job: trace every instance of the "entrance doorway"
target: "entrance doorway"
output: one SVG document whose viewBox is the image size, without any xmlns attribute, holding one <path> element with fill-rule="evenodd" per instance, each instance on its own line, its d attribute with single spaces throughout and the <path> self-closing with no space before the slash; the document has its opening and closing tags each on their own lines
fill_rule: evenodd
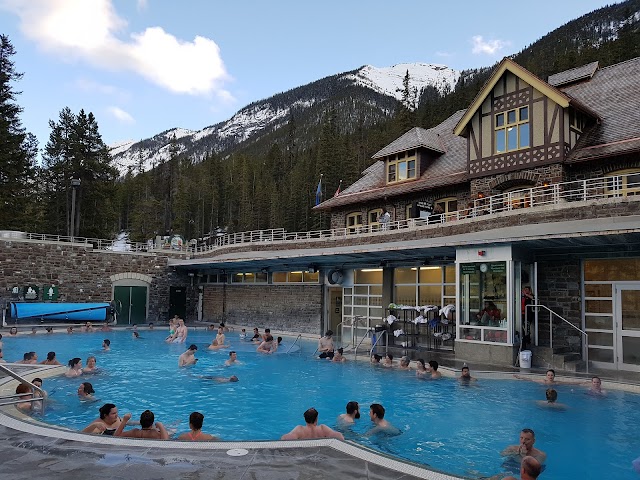
<svg viewBox="0 0 640 480">
<path fill-rule="evenodd" d="M 169 318 L 173 318 L 176 314 L 179 318 L 185 319 L 186 313 L 186 287 L 170 287 L 170 291 L 169 300 L 170 304 L 169 307 Z"/>
<path fill-rule="evenodd" d="M 615 329 L 614 342 L 614 357 L 617 368 L 621 370 L 625 370 L 640 371 L 640 284 L 635 283 L 633 284 L 615 284 L 614 321 Z"/>
<path fill-rule="evenodd" d="M 147 319 L 147 287 L 143 286 L 114 286 L 114 299 L 118 305 L 122 306 L 121 310 L 118 316 L 118 324 L 137 324 L 146 323 Z"/>
<path fill-rule="evenodd" d="M 342 287 L 330 287 L 328 290 L 329 303 L 328 308 L 329 309 L 328 316 L 328 328 L 332 330 L 336 338 L 339 338 L 340 342 L 344 343 L 343 339 L 338 337 L 341 335 L 341 330 L 339 326 L 342 321 Z"/>
</svg>

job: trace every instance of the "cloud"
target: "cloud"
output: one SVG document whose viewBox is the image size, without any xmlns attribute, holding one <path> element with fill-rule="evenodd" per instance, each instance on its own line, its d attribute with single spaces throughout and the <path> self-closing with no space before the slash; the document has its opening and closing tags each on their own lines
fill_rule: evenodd
<svg viewBox="0 0 640 480">
<path fill-rule="evenodd" d="M 114 106 L 107 107 L 107 112 L 121 123 L 130 125 L 135 123 L 135 119 L 127 112 L 118 107 Z"/>
<path fill-rule="evenodd" d="M 92 93 L 98 93 L 102 95 L 114 97 L 115 98 L 122 102 L 130 100 L 131 94 L 128 92 L 118 87 L 111 85 L 101 83 L 85 77 L 81 77 L 74 82 L 74 86 L 80 91 Z"/>
<path fill-rule="evenodd" d="M 472 49 L 472 53 L 477 54 L 483 54 L 494 55 L 504 48 L 511 44 L 510 42 L 497 39 L 493 40 L 489 40 L 485 41 L 483 37 L 479 35 L 472 37 L 473 48 Z"/>
<path fill-rule="evenodd" d="M 148 5 L 148 4 L 147 0 L 137 0 L 136 4 L 138 12 L 146 9 Z"/>
<path fill-rule="evenodd" d="M 22 32 L 43 50 L 69 61 L 87 62 L 101 69 L 115 71 L 130 71 L 174 93 L 224 97 L 231 95 L 222 87 L 230 78 L 226 71 L 218 45 L 212 40 L 198 35 L 191 42 L 178 39 L 160 27 L 150 27 L 139 33 L 132 33 L 122 41 L 128 23 L 117 15 L 111 0 L 0 0 L 0 7 L 13 12 L 20 17 Z M 138 4 L 145 6 L 144 0 Z"/>
<path fill-rule="evenodd" d="M 436 56 L 448 58 L 449 57 L 451 57 L 455 54 L 441 51 L 437 51 L 436 54 Z"/>
</svg>

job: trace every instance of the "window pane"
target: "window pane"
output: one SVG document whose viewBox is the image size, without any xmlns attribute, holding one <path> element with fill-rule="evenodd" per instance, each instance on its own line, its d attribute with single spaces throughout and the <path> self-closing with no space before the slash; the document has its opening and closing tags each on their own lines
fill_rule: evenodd
<svg viewBox="0 0 640 480">
<path fill-rule="evenodd" d="M 398 180 L 405 180 L 407 177 L 407 163 L 408 162 L 404 161 L 398 163 Z"/>
<path fill-rule="evenodd" d="M 589 313 L 612 313 L 612 302 L 608 300 L 585 300 L 585 311 Z"/>
<path fill-rule="evenodd" d="M 519 125 L 519 136 L 520 148 L 528 147 L 530 146 L 529 141 L 529 125 L 530 124 L 527 123 Z"/>
<path fill-rule="evenodd" d="M 592 361 L 612 363 L 613 361 L 613 350 L 608 350 L 593 348 L 589 348 L 589 360 Z"/>
<path fill-rule="evenodd" d="M 376 269 L 373 271 L 368 271 L 356 270 L 354 284 L 366 285 L 367 284 L 382 284 L 382 269 Z"/>
<path fill-rule="evenodd" d="M 516 123 L 516 111 L 514 110 L 507 112 L 507 124 L 511 124 Z"/>
<path fill-rule="evenodd" d="M 445 266 L 445 283 L 455 283 L 455 265 L 447 265 L 449 266 Z"/>
<path fill-rule="evenodd" d="M 518 148 L 517 137 L 517 127 L 509 127 L 507 130 L 507 149 L 510 150 L 514 150 Z"/>
<path fill-rule="evenodd" d="M 612 297 L 612 285 L 608 284 L 585 284 L 585 297 Z"/>
<path fill-rule="evenodd" d="M 232 276 L 232 283 L 243 283 L 244 277 L 245 276 L 241 273 L 238 273 Z"/>
<path fill-rule="evenodd" d="M 402 159 L 405 158 L 406 152 L 402 152 L 398 154 L 398 159 Z"/>
<path fill-rule="evenodd" d="M 415 160 L 412 160 L 408 162 L 408 178 L 413 178 L 417 175 L 416 174 Z"/>
<path fill-rule="evenodd" d="M 506 130 L 503 129 L 496 131 L 496 138 L 495 142 L 496 146 L 496 152 L 498 153 L 507 151 L 506 150 L 505 145 L 505 131 Z"/>
<path fill-rule="evenodd" d="M 302 282 L 302 279 L 303 275 L 301 271 L 297 271 L 295 272 L 289 272 L 289 276 L 288 281 L 291 282 Z"/>
<path fill-rule="evenodd" d="M 319 272 L 316 271 L 315 273 L 308 272 L 304 272 L 303 277 L 303 281 L 306 282 L 318 283 L 319 281 Z"/>
<path fill-rule="evenodd" d="M 419 283 L 435 283 L 440 284 L 442 281 L 442 276 L 441 267 L 421 267 L 419 273 Z"/>
<path fill-rule="evenodd" d="M 416 286 L 396 286 L 395 290 L 395 294 L 394 303 L 398 304 L 411 305 L 416 305 Z"/>
<path fill-rule="evenodd" d="M 448 202 L 448 207 L 446 211 L 448 213 L 457 211 L 457 200 L 452 200 Z"/>
<path fill-rule="evenodd" d="M 410 268 L 396 268 L 394 272 L 395 277 L 393 281 L 397 284 L 415 284 L 417 280 L 417 270 Z"/>
<path fill-rule="evenodd" d="M 378 223 L 378 220 L 380 212 L 379 210 L 377 210 L 369 212 L 369 224 L 376 223 Z"/>
<path fill-rule="evenodd" d="M 419 286 L 419 305 L 433 305 L 440 306 L 441 302 L 441 286 Z"/>
<path fill-rule="evenodd" d="M 504 125 L 504 114 L 500 114 L 496 115 L 496 127 L 500 127 Z"/>
<path fill-rule="evenodd" d="M 597 316 L 585 315 L 585 325 L 587 329 L 612 330 L 613 326 L 613 318 L 611 317 Z"/>
<path fill-rule="evenodd" d="M 394 164 L 388 166 L 388 181 L 391 182 L 395 181 L 396 179 L 396 165 Z"/>
<path fill-rule="evenodd" d="M 268 279 L 268 273 L 258 272 L 256 273 L 255 274 L 255 282 L 258 283 L 267 283 Z"/>
<path fill-rule="evenodd" d="M 627 364 L 640 365 L 640 338 L 636 337 L 622 337 L 623 363 Z"/>
<path fill-rule="evenodd" d="M 588 333 L 589 345 L 592 346 L 613 346 L 613 333 L 590 332 Z"/>
<path fill-rule="evenodd" d="M 520 109 L 520 121 L 528 120 L 528 107 L 524 107 Z"/>
</svg>

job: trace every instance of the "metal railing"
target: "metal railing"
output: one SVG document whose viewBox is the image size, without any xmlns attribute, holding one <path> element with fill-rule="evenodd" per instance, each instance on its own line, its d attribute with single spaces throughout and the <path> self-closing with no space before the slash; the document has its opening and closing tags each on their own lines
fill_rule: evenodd
<svg viewBox="0 0 640 480">
<path fill-rule="evenodd" d="M 293 347 L 294 346 L 295 346 L 298 341 L 301 337 L 301 334 L 298 334 L 298 335 L 293 343 L 286 352 L 287 353 L 289 353 Z"/>
<path fill-rule="evenodd" d="M 386 338 L 385 339 L 385 354 L 388 350 L 388 346 L 389 342 L 388 335 L 388 331 L 384 330 L 375 335 L 375 340 L 372 345 L 369 353 L 369 357 L 373 356 L 373 352 L 382 337 Z"/>
<path fill-rule="evenodd" d="M 540 308 L 549 312 L 549 345 L 553 352 L 553 319 L 556 317 L 581 334 L 583 338 L 582 353 L 586 366 L 586 373 L 589 373 L 588 334 L 545 305 L 539 304 L 534 304 L 526 306 L 529 308 L 534 309 Z M 536 330 L 538 321 L 536 315 L 536 328 Z"/>
<path fill-rule="evenodd" d="M 26 399 L 21 397 L 29 394 L 16 394 L 0 396 L 0 405 L 10 405 L 28 402 L 30 403 L 41 402 L 41 413 L 44 413 L 46 392 L 40 388 L 25 379 L 25 378 L 9 369 L 6 364 L 0 364 L 0 372 L 8 375 L 18 381 L 29 386 L 32 390 L 32 392 L 37 392 L 38 395 L 31 394 L 31 398 Z M 20 367 L 29 366 L 26 364 L 20 364 Z M 14 400 L 6 400 L 8 399 L 16 399 Z"/>
<path fill-rule="evenodd" d="M 360 340 L 354 349 L 354 359 L 358 358 L 357 357 L 357 353 L 358 349 L 364 340 L 372 335 L 373 331 L 372 329 L 368 329 L 366 333 Z"/>
</svg>

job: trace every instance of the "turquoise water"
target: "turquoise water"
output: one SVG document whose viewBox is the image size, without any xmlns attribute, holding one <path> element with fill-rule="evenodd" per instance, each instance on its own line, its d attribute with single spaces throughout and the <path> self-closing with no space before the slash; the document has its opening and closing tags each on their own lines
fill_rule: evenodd
<svg viewBox="0 0 640 480">
<path fill-rule="evenodd" d="M 199 347 L 196 366 L 181 369 L 177 367 L 178 357 L 188 345 L 168 345 L 163 342 L 166 332 L 140 330 L 141 339 L 133 340 L 129 331 L 68 335 L 64 334 L 3 337 L 6 361 L 20 360 L 25 351 L 36 351 L 40 361 L 53 349 L 62 363 L 75 356 L 81 357 L 85 365 L 88 354 L 95 354 L 100 373 L 72 379 L 61 377 L 45 379 L 44 388 L 51 393 L 44 421 L 81 430 L 98 416 L 98 409 L 104 402 L 116 403 L 121 415 L 130 411 L 136 419 L 144 409 L 152 409 L 158 420 L 177 433 L 188 431 L 188 415 L 196 409 L 205 415 L 204 430 L 225 440 L 274 440 L 303 422 L 302 411 L 314 406 L 320 413 L 319 421 L 332 427 L 349 400 L 360 402 L 362 416 L 353 429 L 344 433 L 347 438 L 388 454 L 452 473 L 476 478 L 506 472 L 499 452 L 508 445 L 517 443 L 520 429 L 534 428 L 537 438 L 536 446 L 548 454 L 544 477 L 552 479 L 587 478 L 637 479 L 630 462 L 640 455 L 636 429 L 640 422 L 640 395 L 611 391 L 606 398 L 591 397 L 580 387 L 558 386 L 559 401 L 569 406 L 565 412 L 539 408 L 534 401 L 544 398 L 545 387 L 531 382 L 512 380 L 482 380 L 466 388 L 450 378 L 435 382 L 417 380 L 412 372 L 397 371 L 353 362 L 338 364 L 311 358 L 317 343 L 305 342 L 298 353 L 283 355 L 293 339 L 285 338 L 285 345 L 273 356 L 257 354 L 253 345 L 240 341 L 234 332 L 226 336 L 243 365 L 223 367 L 229 350 L 206 351 L 214 332 L 190 331 L 187 344 L 196 343 Z M 360 435 L 372 426 L 367 413 L 370 403 L 382 403 L 387 410 L 386 419 L 403 431 L 401 436 L 370 438 Z M 96 391 L 97 403 L 81 403 L 75 394 L 81 381 L 91 381 Z M 239 383 L 219 383 L 203 379 L 202 375 L 227 376 L 239 376 Z M 101 352 L 102 338 L 112 340 L 110 352 Z"/>
</svg>

